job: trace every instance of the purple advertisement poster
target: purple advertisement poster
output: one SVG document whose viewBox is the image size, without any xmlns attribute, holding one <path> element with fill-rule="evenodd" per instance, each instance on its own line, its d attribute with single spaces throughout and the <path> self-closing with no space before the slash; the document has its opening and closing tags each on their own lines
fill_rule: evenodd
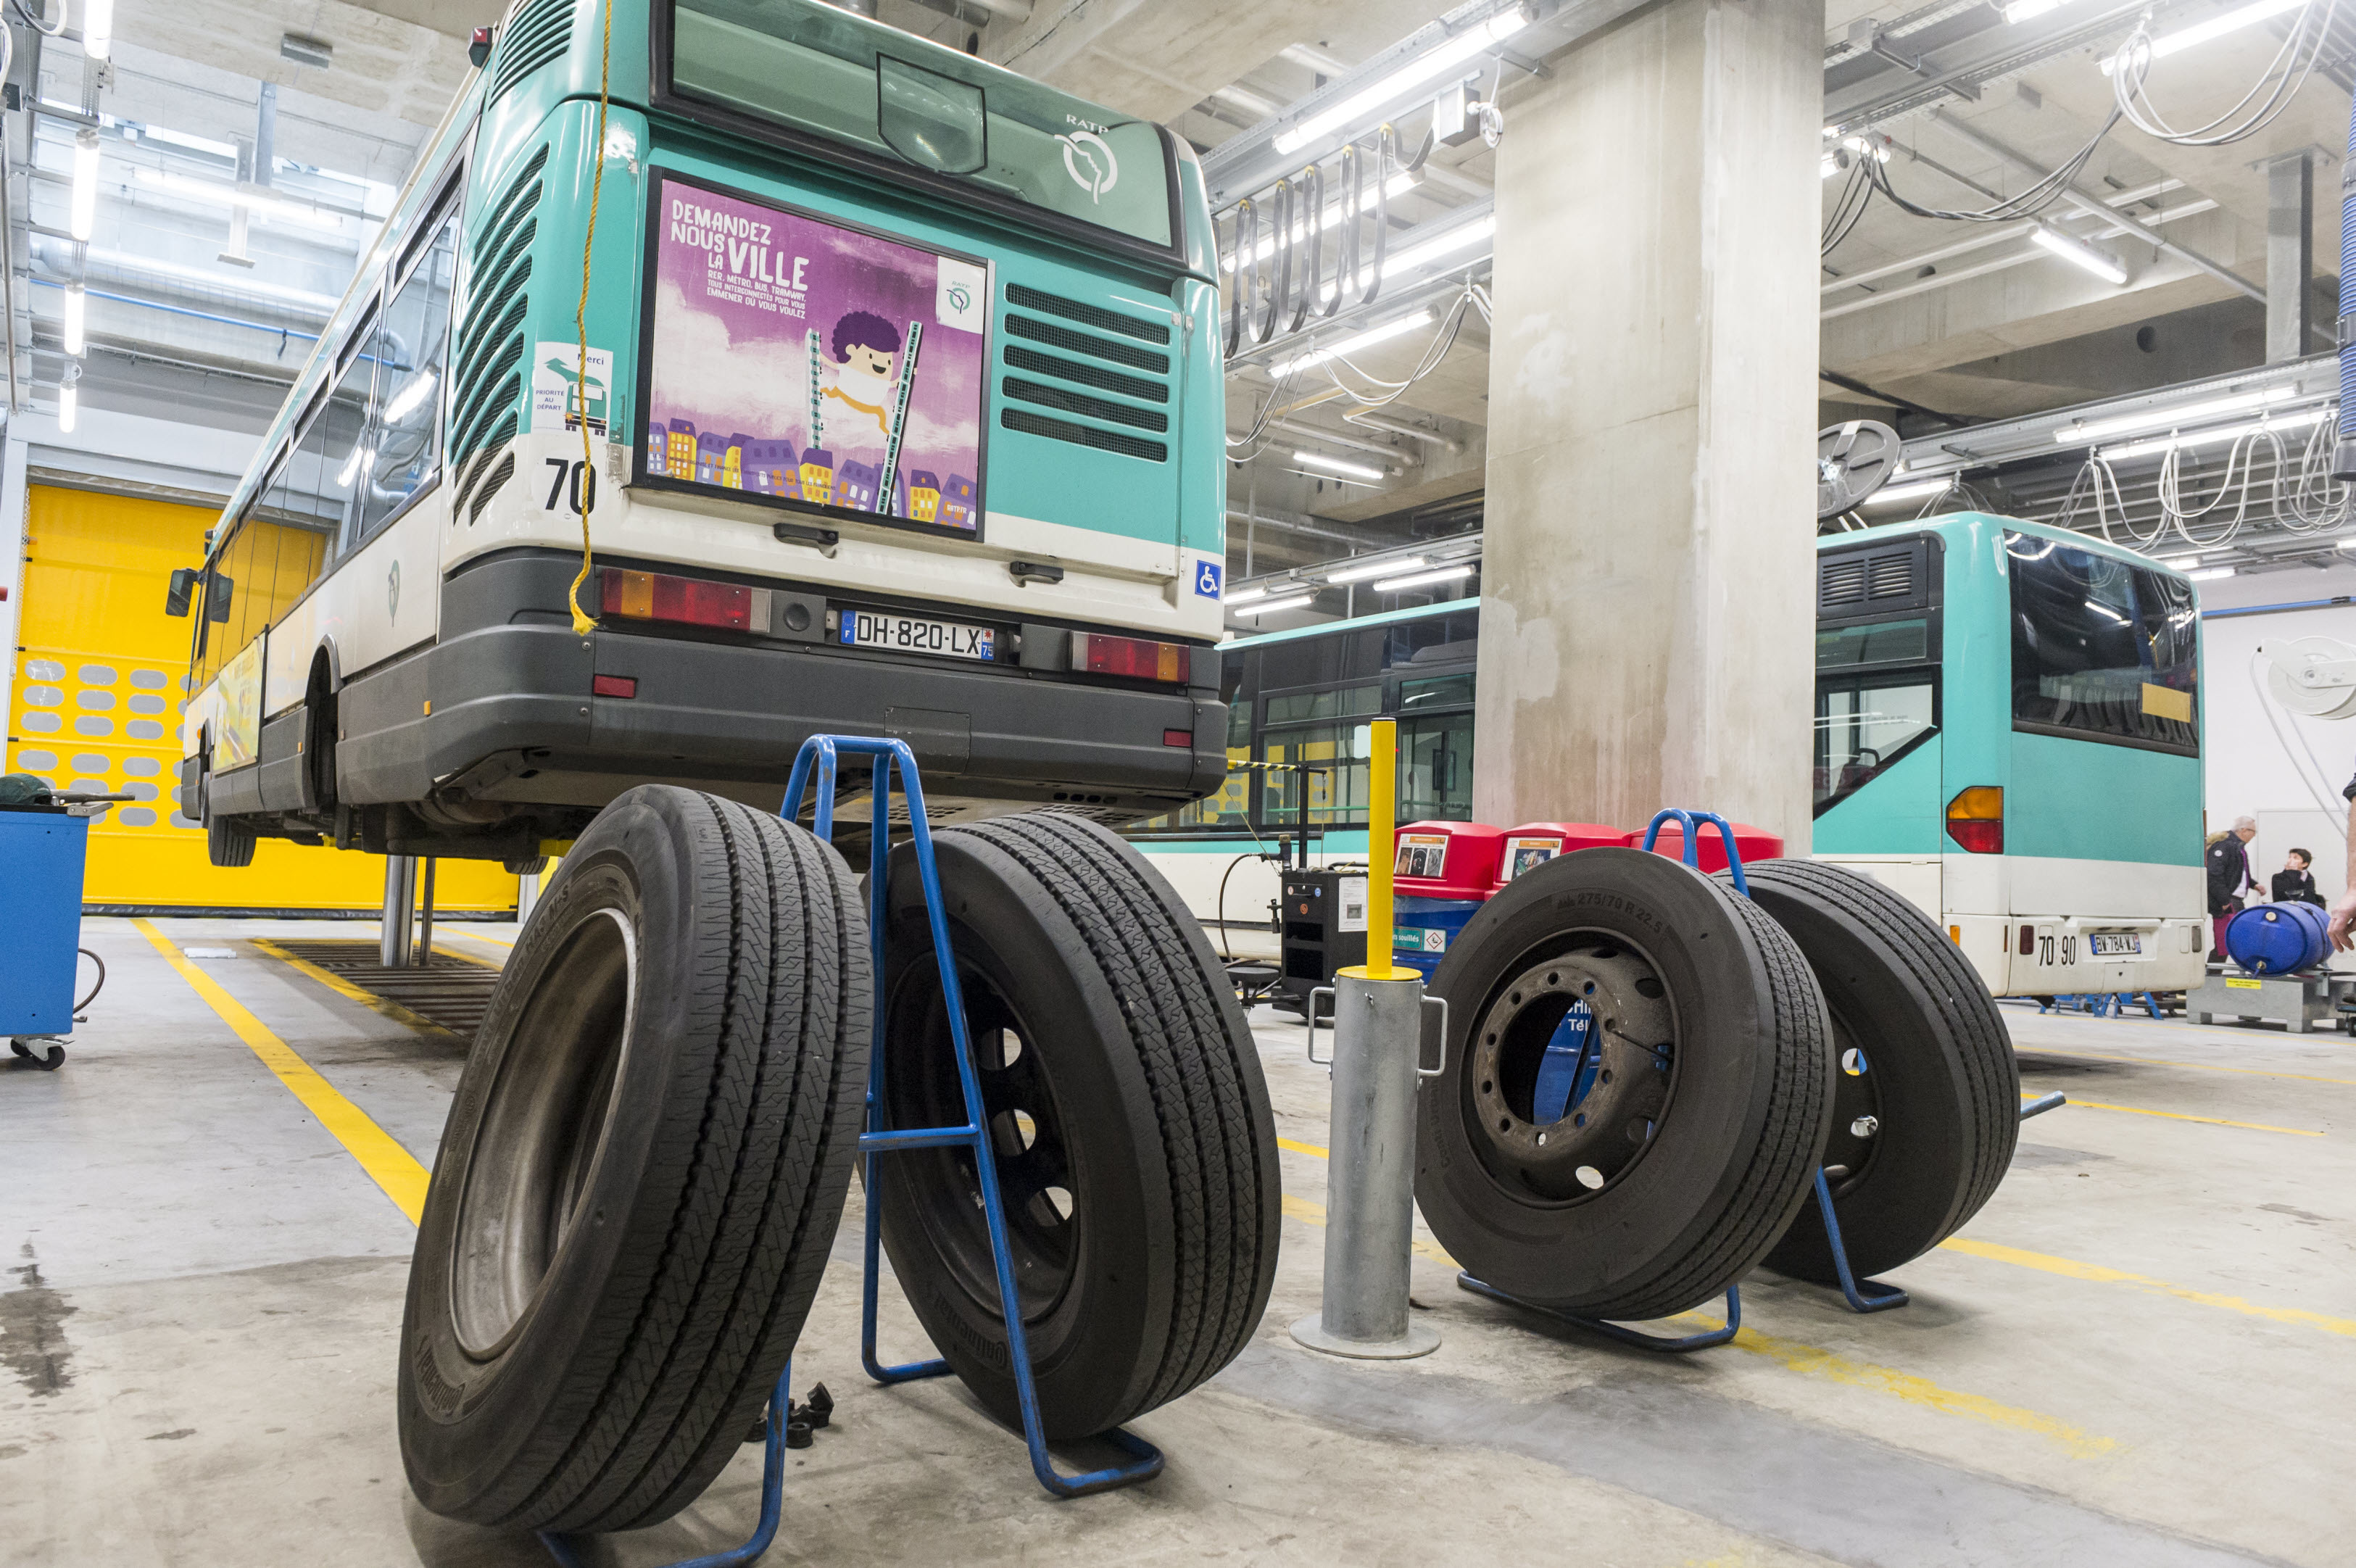
<svg viewBox="0 0 2356 1568">
<path fill-rule="evenodd" d="M 989 297 L 984 266 L 672 177 L 659 181 L 648 331 L 645 472 L 651 478 L 980 534 L 981 431 Z"/>
</svg>

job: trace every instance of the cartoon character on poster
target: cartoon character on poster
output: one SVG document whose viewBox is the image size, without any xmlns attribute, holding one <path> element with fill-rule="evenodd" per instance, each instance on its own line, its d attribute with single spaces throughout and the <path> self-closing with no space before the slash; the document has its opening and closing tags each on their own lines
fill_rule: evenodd
<svg viewBox="0 0 2356 1568">
<path fill-rule="evenodd" d="M 890 435 L 891 409 L 896 390 L 895 363 L 902 349 L 902 334 L 889 322 L 869 311 L 854 310 L 838 319 L 831 334 L 831 352 L 836 364 L 824 395 L 874 421 L 879 437 Z"/>
</svg>

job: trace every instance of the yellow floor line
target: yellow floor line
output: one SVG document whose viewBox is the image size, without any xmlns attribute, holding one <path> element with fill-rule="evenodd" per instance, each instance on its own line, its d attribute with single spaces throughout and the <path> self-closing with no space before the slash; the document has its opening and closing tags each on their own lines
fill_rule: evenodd
<svg viewBox="0 0 2356 1568">
<path fill-rule="evenodd" d="M 430 1173 L 402 1145 L 322 1077 L 145 918 L 136 918 L 134 926 L 296 1098 L 346 1149 L 413 1224 L 420 1220 Z"/>
<path fill-rule="evenodd" d="M 469 930 L 452 929 L 446 934 L 464 936 L 471 940 L 511 949 L 514 944 L 512 940 L 490 936 Z M 437 931 L 437 935 L 444 933 Z"/>
<path fill-rule="evenodd" d="M 2321 1132 L 2169 1112 L 2083 1100 L 2072 1095 L 2064 1108 L 2093 1109 L 2295 1135 L 2319 1137 L 2324 1135 Z M 2023 1100 L 2033 1098 L 2024 1093 Z"/>
<path fill-rule="evenodd" d="M 453 1032 L 397 1003 L 369 992 L 324 968 L 292 954 L 273 939 L 250 938 L 252 946 L 331 990 L 417 1032 L 441 1038 L 455 1038 Z"/>
<path fill-rule="evenodd" d="M 2089 1052 L 2073 1049 L 2049 1052 L 2031 1047 L 2031 1054 L 2078 1057 L 2144 1066 L 2155 1066 L 2213 1071 L 2356 1087 L 2356 1079 L 2288 1072 L 2273 1069 L 2258 1069 L 2219 1064 L 2204 1064 Z M 2045 1072 L 2051 1069 L 2027 1066 L 2023 1070 L 2029 1073 Z"/>
<path fill-rule="evenodd" d="M 1731 1344 L 1804 1375 L 1889 1394 L 1910 1403 L 1994 1425 L 2029 1433 L 2054 1442 L 2076 1457 L 2088 1457 L 2108 1452 L 2117 1445 L 2113 1439 L 2094 1436 L 2040 1412 L 2007 1405 L 1981 1396 L 1951 1390 L 1895 1369 L 1855 1360 L 1826 1349 L 1744 1328 L 1739 1330 Z M 1325 1208 L 1288 1194 L 1281 1202 L 1287 1216 L 1321 1228 L 1327 1222 Z M 1419 1239 L 1412 1243 L 1414 1251 L 1454 1270 L 1462 1267 L 1437 1245 Z M 1711 1327 L 1724 1320 L 1689 1312 L 1671 1321 Z M 1280 1144 L 1297 1152 L 1324 1155 L 1314 1146 L 1280 1139 Z"/>
<path fill-rule="evenodd" d="M 1957 1237 L 1941 1243 L 1940 1248 L 1987 1260 L 1999 1262 L 2083 1281 L 2126 1283 L 2150 1292 L 2272 1321 L 2314 1326 L 2342 1337 L 2356 1337 L 2356 1319 L 2337 1317 L 2296 1308 L 2269 1306 L 2235 1296 L 2194 1290 L 2151 1277 L 2015 1248 Z"/>
<path fill-rule="evenodd" d="M 1280 1149 L 1307 1155 L 1323 1159 L 1330 1158 L 1330 1152 L 1325 1148 L 1279 1136 L 1276 1141 Z"/>
</svg>

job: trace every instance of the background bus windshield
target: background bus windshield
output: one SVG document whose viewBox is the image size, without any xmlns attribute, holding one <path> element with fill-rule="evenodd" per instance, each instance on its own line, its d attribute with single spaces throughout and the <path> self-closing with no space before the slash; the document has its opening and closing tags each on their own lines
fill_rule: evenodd
<svg viewBox="0 0 2356 1568">
<path fill-rule="evenodd" d="M 2039 537 L 2008 532 L 2006 537 L 2011 586 L 2013 714 L 2015 728 L 2198 755 L 2196 667 L 2198 617 L 2192 589 L 2186 580 Z"/>
<path fill-rule="evenodd" d="M 905 38 L 907 59 L 884 53 L 879 45 L 899 37 L 816 0 L 678 0 L 672 12 L 670 91 L 789 129 L 837 142 L 1162 247 L 1173 244 L 1171 172 L 1159 130 L 1148 122 L 1127 119 L 979 61 Z"/>
</svg>

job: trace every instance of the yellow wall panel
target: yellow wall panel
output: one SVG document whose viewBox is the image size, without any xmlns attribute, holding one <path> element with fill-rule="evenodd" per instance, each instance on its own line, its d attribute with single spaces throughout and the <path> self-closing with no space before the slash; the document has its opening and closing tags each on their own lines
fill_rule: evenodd
<svg viewBox="0 0 2356 1568">
<path fill-rule="evenodd" d="M 216 868 L 209 863 L 202 829 L 176 811 L 181 708 L 193 621 L 163 612 L 169 572 L 201 560 L 204 532 L 217 519 L 210 510 L 48 487 L 32 488 L 5 769 L 37 774 L 60 788 L 135 793 L 141 800 L 114 807 L 91 832 L 84 897 L 91 907 L 220 909 L 374 909 L 382 906 L 383 857 L 263 838 L 249 868 Z M 512 909 L 519 880 L 493 862 L 444 861 L 436 869 L 436 908 L 454 911 Z"/>
</svg>

